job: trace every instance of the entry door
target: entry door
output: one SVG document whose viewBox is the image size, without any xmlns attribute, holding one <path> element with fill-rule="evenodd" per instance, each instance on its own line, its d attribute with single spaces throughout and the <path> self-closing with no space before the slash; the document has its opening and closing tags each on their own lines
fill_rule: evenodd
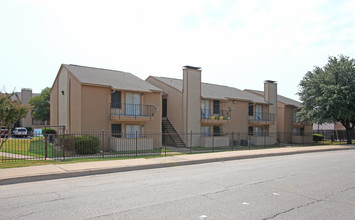
<svg viewBox="0 0 355 220">
<path fill-rule="evenodd" d="M 162 109 L 162 117 L 167 117 L 167 99 L 163 98 L 165 99 L 162 99 L 163 108 Z"/>
<path fill-rule="evenodd" d="M 126 95 L 126 115 L 136 115 L 134 116 L 140 115 L 141 97 L 139 93 L 131 93 L 127 92 Z"/>
<path fill-rule="evenodd" d="M 208 119 L 210 116 L 210 101 L 208 100 L 201 100 L 201 118 L 204 119 Z"/>
</svg>

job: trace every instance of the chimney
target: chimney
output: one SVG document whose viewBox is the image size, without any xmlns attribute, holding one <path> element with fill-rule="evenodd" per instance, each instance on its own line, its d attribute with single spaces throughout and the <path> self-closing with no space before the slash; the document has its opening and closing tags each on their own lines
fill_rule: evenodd
<svg viewBox="0 0 355 220">
<path fill-rule="evenodd" d="M 269 113 L 275 114 L 274 115 L 274 124 L 270 125 L 269 128 L 269 132 L 272 133 L 276 133 L 277 131 L 277 101 L 278 103 L 277 94 L 277 82 L 275 81 L 269 80 L 265 80 L 264 83 L 264 100 L 272 104 L 269 105 Z"/>
<path fill-rule="evenodd" d="M 192 130 L 192 133 L 200 133 L 201 127 L 201 123 L 200 121 L 201 115 L 201 68 L 189 66 L 184 66 L 183 69 L 183 91 L 182 89 L 183 95 L 183 111 L 182 109 L 183 115 L 183 133 L 190 133 Z M 192 146 L 199 146 L 200 142 L 199 137 L 195 137 L 191 140 L 190 135 L 185 140 L 185 144 L 189 147 L 192 142 Z"/>
</svg>

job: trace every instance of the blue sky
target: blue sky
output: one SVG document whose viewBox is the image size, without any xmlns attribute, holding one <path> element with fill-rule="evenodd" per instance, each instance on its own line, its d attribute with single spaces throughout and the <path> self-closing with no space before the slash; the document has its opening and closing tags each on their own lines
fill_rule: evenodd
<svg viewBox="0 0 355 220">
<path fill-rule="evenodd" d="M 0 10 L 0 87 L 9 92 L 14 90 L 18 91 L 22 88 L 32 88 L 34 92 L 39 92 L 44 88 L 52 85 L 61 63 L 74 64 L 126 71 L 145 79 L 150 75 L 182 78 L 182 66 L 189 65 L 202 67 L 202 80 L 206 82 L 230 86 L 242 89 L 263 89 L 263 80 L 277 80 L 279 94 L 297 99 L 298 84 L 307 71 L 312 70 L 316 66 L 322 66 L 327 63 L 328 56 L 336 56 L 342 54 L 355 58 L 355 1 L 322 1 L 318 0 L 308 1 L 257 0 L 243 1 L 210 1 L 206 0 L 190 1 L 132 1 L 48 0 L 2 0 Z"/>
</svg>

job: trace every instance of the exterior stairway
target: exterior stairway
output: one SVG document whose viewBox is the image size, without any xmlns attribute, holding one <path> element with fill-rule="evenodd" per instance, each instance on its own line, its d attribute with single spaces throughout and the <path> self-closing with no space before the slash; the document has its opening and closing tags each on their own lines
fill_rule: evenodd
<svg viewBox="0 0 355 220">
<path fill-rule="evenodd" d="M 163 118 L 162 121 L 162 130 L 163 134 L 168 134 L 166 135 L 165 136 L 166 140 L 164 141 L 169 142 L 173 142 L 170 144 L 174 144 L 176 148 L 186 148 L 186 146 L 185 144 L 178 133 L 177 133 L 175 129 L 171 123 L 168 119 L 169 118 Z"/>
</svg>

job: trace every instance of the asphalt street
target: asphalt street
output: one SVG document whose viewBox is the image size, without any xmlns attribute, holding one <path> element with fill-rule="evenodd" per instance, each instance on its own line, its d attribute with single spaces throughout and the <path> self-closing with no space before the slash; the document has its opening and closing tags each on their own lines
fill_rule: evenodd
<svg viewBox="0 0 355 220">
<path fill-rule="evenodd" d="M 36 182 L 0 186 L 0 219 L 178 219 L 332 219 L 355 219 L 355 150 L 336 151 L 250 159 L 185 166 L 145 170 Z"/>
</svg>

